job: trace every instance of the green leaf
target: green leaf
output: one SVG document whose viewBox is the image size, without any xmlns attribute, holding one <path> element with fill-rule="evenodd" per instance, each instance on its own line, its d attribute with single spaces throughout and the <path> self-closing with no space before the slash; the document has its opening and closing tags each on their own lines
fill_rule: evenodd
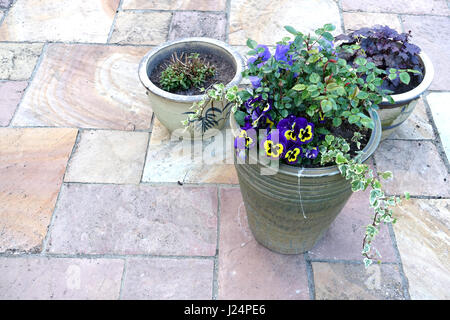
<svg viewBox="0 0 450 320">
<path fill-rule="evenodd" d="M 320 76 L 316 73 L 312 73 L 309 78 L 310 82 L 314 83 L 318 83 L 320 80 Z"/>
<path fill-rule="evenodd" d="M 285 30 L 294 35 L 300 34 L 299 33 L 296 29 L 291 26 L 285 26 L 285 28 L 284 26 Z"/>
<path fill-rule="evenodd" d="M 239 110 L 237 112 L 236 110 L 235 116 L 234 114 L 236 122 L 241 126 L 244 126 L 245 124 L 245 118 L 247 114 L 246 113 Z"/>
<path fill-rule="evenodd" d="M 352 115 L 348 118 L 348 122 L 351 124 L 357 123 L 360 119 L 360 117 L 356 115 Z"/>
<path fill-rule="evenodd" d="M 410 193 L 406 191 L 404 193 L 406 201 L 407 200 L 411 199 L 410 198 Z"/>
<path fill-rule="evenodd" d="M 390 73 L 388 77 L 390 80 L 393 80 L 397 78 L 397 74 L 395 73 Z"/>
<path fill-rule="evenodd" d="M 364 127 L 372 129 L 374 129 L 374 123 L 372 119 L 370 118 L 361 118 L 361 123 Z"/>
<path fill-rule="evenodd" d="M 393 74 L 391 73 L 396 73 L 397 71 L 398 70 L 394 68 L 390 68 L 389 71 L 389 73 Z"/>
<path fill-rule="evenodd" d="M 335 26 L 332 24 L 325 24 L 323 28 L 327 31 L 333 31 L 335 30 Z"/>
<path fill-rule="evenodd" d="M 406 72 L 402 72 L 401 74 L 400 72 L 399 78 L 400 76 L 400 81 L 407 85 L 409 84 L 410 80 L 410 75 L 407 73 Z"/>
<path fill-rule="evenodd" d="M 342 124 L 342 122 L 341 118 L 334 118 L 332 124 L 333 122 L 333 126 L 338 127 Z"/>
<path fill-rule="evenodd" d="M 367 62 L 367 60 L 365 58 L 359 57 L 357 58 L 356 58 L 354 62 L 360 66 L 364 66 Z"/>
<path fill-rule="evenodd" d="M 327 135 L 326 134 L 325 139 L 328 145 L 332 145 L 330 144 L 334 141 L 335 137 L 332 135 Z"/>
<path fill-rule="evenodd" d="M 251 39 L 248 39 L 246 43 L 249 48 L 254 49 L 256 48 L 257 44 L 257 42 Z"/>
<path fill-rule="evenodd" d="M 321 101 L 321 106 L 323 113 L 326 113 L 332 110 L 332 105 L 327 99 Z"/>
<path fill-rule="evenodd" d="M 316 90 L 317 90 L 317 85 L 311 85 L 307 87 L 307 91 L 312 92 Z"/>
<path fill-rule="evenodd" d="M 356 97 L 360 99 L 367 99 L 369 97 L 368 93 L 364 91 L 360 91 L 357 95 Z"/>
<path fill-rule="evenodd" d="M 393 177 L 393 175 L 391 171 L 387 171 L 383 172 L 379 172 L 378 174 L 385 180 L 389 179 Z"/>
<path fill-rule="evenodd" d="M 337 153 L 336 160 L 336 164 L 340 165 L 343 164 L 347 163 L 348 161 L 343 155 L 339 153 L 338 155 Z"/>
<path fill-rule="evenodd" d="M 296 84 L 293 88 L 292 86 L 292 90 L 299 91 L 301 91 L 305 89 L 307 87 L 303 84 Z"/>
</svg>

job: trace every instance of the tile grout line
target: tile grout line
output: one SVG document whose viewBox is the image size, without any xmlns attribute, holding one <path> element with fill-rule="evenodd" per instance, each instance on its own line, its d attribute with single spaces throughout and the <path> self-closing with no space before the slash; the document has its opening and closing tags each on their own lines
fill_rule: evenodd
<svg viewBox="0 0 450 320">
<path fill-rule="evenodd" d="M 218 289 L 219 283 L 218 285 L 219 261 L 219 253 L 220 247 L 219 249 L 220 239 L 220 228 L 221 206 L 220 207 L 221 200 L 221 189 L 218 185 L 217 188 L 217 202 L 218 200 L 217 207 L 217 227 L 216 248 L 216 252 L 214 260 L 213 278 L 212 289 L 212 300 L 217 300 L 218 298 L 218 293 L 219 287 Z"/>
<path fill-rule="evenodd" d="M 404 298 L 407 300 L 411 300 L 410 294 L 409 291 L 409 283 L 405 273 L 401 256 L 396 239 L 395 233 L 392 224 L 389 224 L 388 227 L 390 237 L 392 245 L 393 245 L 395 254 L 398 262 L 399 272 L 401 278 Z"/>
<path fill-rule="evenodd" d="M 67 162 L 65 168 L 64 175 L 62 176 L 61 183 L 52 213 L 49 224 L 47 227 L 47 231 L 42 243 L 42 247 L 41 254 L 42 255 L 44 256 L 48 246 L 48 243 L 50 236 L 53 224 L 56 216 L 56 212 L 60 197 L 61 193 L 61 191 L 64 185 L 64 181 L 65 177 L 69 164 L 71 158 L 76 149 L 77 143 L 78 143 L 80 134 L 78 130 L 77 129 L 77 134 L 75 138 L 74 144 L 72 148 L 71 152 L 67 160 Z"/>
<path fill-rule="evenodd" d="M 429 17 L 427 16 L 434 17 L 450 17 L 450 15 L 440 14 L 442 15 L 437 14 L 423 13 L 410 13 L 398 12 L 382 11 L 376 12 L 376 11 L 356 10 L 347 10 L 343 9 L 343 12 L 348 13 L 361 13 L 380 14 L 384 14 L 403 15 L 417 16 L 422 17 L 422 16 Z"/>
<path fill-rule="evenodd" d="M 440 135 L 438 130 L 432 113 L 431 108 L 428 102 L 428 95 L 432 92 L 426 91 L 423 97 L 426 113 L 432 126 L 434 135 L 435 135 L 435 139 L 432 141 L 435 146 L 436 147 L 440 157 L 444 164 L 447 169 L 447 172 L 450 173 L 450 164 L 444 149 L 443 146 Z"/>
<path fill-rule="evenodd" d="M 153 112 L 150 122 L 150 127 L 149 125 L 150 130 L 148 134 L 148 140 L 146 146 L 145 154 L 144 156 L 144 160 L 141 173 L 140 178 L 138 185 L 141 185 L 146 165 L 147 159 L 148 151 L 150 147 L 150 143 L 152 135 L 154 121 L 155 115 Z"/>
<path fill-rule="evenodd" d="M 195 12 L 200 13 L 219 14 L 223 14 L 224 11 L 216 10 L 197 10 L 193 9 L 193 10 L 172 9 L 167 9 L 165 10 L 163 9 L 122 9 L 121 12 L 127 12 L 146 13 L 151 12 L 160 13 L 164 13 L 185 12 Z M 226 0 L 229 1 L 231 0 Z"/>
<path fill-rule="evenodd" d="M 130 132 L 141 132 L 150 133 L 152 129 L 141 129 L 129 130 L 110 128 L 100 128 L 78 127 L 62 126 L 38 125 L 35 126 L 31 125 L 11 125 L 8 127 L 13 128 L 23 129 L 28 128 L 32 129 L 39 128 L 44 128 L 53 129 L 58 128 L 73 129 L 77 129 L 82 132 L 85 131 L 111 131 Z M 24 82 L 28 80 L 20 80 L 20 82 Z M 6 80 L 4 81 L 8 81 L 10 80 Z"/>
<path fill-rule="evenodd" d="M 43 48 L 42 46 L 41 52 L 38 59 L 30 76 L 27 80 L 22 80 L 28 82 L 26 87 L 23 93 L 11 119 L 8 125 L 8 127 L 13 128 L 12 124 L 24 99 L 27 94 L 37 72 L 47 51 L 48 45 L 47 43 L 44 43 Z"/>
<path fill-rule="evenodd" d="M 342 32 L 344 33 L 346 32 L 344 20 L 343 13 L 344 12 L 342 7 L 341 0 L 337 0 L 339 1 L 336 1 L 336 3 L 338 7 L 339 14 L 341 25 Z"/>
<path fill-rule="evenodd" d="M 127 272 L 128 260 L 129 259 L 125 258 L 124 261 L 123 271 L 121 279 L 121 284 L 119 290 L 119 295 L 118 300 L 122 300 L 123 292 L 123 288 Z"/>
<path fill-rule="evenodd" d="M 310 300 L 316 300 L 315 285 L 314 277 L 314 273 L 312 265 L 312 262 L 307 251 L 303 254 L 305 262 L 307 279 L 308 283 L 309 294 Z"/>
<path fill-rule="evenodd" d="M 405 27 L 403 23 L 402 16 L 401 14 L 397 14 L 397 18 L 400 24 L 401 30 L 401 32 L 405 33 Z"/>
<path fill-rule="evenodd" d="M 231 0 L 226 0 L 225 9 L 226 22 L 225 29 L 225 42 L 228 43 L 229 43 L 229 35 L 230 27 L 231 19 L 230 21 L 231 7 Z"/>
<path fill-rule="evenodd" d="M 106 43 L 110 43 L 111 38 L 114 30 L 115 28 L 116 20 L 118 15 L 121 10 L 121 7 L 123 3 L 123 0 L 120 0 L 119 4 L 115 12 L 115 13 L 110 30 L 107 37 Z"/>
<path fill-rule="evenodd" d="M 39 258 L 46 257 L 44 258 L 67 259 L 92 259 L 90 260 L 99 259 L 125 259 L 129 258 L 152 259 L 165 259 L 182 260 L 187 259 L 210 260 L 214 260 L 216 256 L 200 256 L 192 255 L 194 256 L 184 255 L 169 255 L 147 254 L 80 254 L 54 253 L 47 252 L 39 253 L 30 253 L 24 252 L 16 253 L 0 252 L 0 257 L 5 258 Z"/>
<path fill-rule="evenodd" d="M 127 47 L 125 46 L 142 47 L 154 47 L 158 45 L 156 44 L 151 44 L 129 43 L 118 43 L 96 42 L 88 42 L 66 41 L 11 41 L 7 40 L 9 41 L 0 41 L 0 43 L 5 44 L 56 44 L 75 45 L 79 45 L 102 46 L 122 46 Z"/>
</svg>

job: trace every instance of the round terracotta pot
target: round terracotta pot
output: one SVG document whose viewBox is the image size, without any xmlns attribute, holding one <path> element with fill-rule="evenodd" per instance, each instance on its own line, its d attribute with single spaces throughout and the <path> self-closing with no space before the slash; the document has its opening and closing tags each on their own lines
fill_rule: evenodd
<svg viewBox="0 0 450 320">
<path fill-rule="evenodd" d="M 152 108 L 158 120 L 172 133 L 176 132 L 183 136 L 184 127 L 181 122 L 187 118 L 186 112 L 192 111 L 191 107 L 194 102 L 201 101 L 204 95 L 182 95 L 170 93 L 159 88 L 150 80 L 150 76 L 153 71 L 164 59 L 168 58 L 175 52 L 179 53 L 184 52 L 192 52 L 213 54 L 228 62 L 233 67 L 234 75 L 233 79 L 225 86 L 228 88 L 238 84 L 242 81 L 243 62 L 242 58 L 238 52 L 224 42 L 213 39 L 201 37 L 196 37 L 192 38 L 186 38 L 165 43 L 149 51 L 142 59 L 140 63 L 138 73 L 141 82 L 147 90 L 147 94 Z M 225 113 L 219 113 L 215 112 L 214 119 L 218 122 L 214 129 L 221 129 L 226 122 Z M 191 137 L 202 137 L 201 130 L 197 128 L 188 132 Z M 221 103 L 215 103 L 213 107 L 221 108 Z M 209 135 L 208 131 L 203 135 L 203 139 Z M 217 130 L 210 130 L 216 134 Z M 227 101 L 223 104 L 226 105 Z"/>
<path fill-rule="evenodd" d="M 420 96 L 428 89 L 434 77 L 434 69 L 431 61 L 427 55 L 422 51 L 419 55 L 424 71 L 424 77 L 421 83 L 413 89 L 404 93 L 391 95 L 395 103 L 391 105 L 385 98 L 379 106 L 380 107 L 379 114 L 381 120 L 382 130 L 381 142 L 386 139 L 395 132 L 402 123 L 406 121 L 409 116 L 410 116 L 419 100 Z"/>
<path fill-rule="evenodd" d="M 269 168 L 257 160 L 256 155 L 249 155 L 246 163 L 242 163 L 235 157 L 235 167 L 237 171 L 240 187 L 247 214 L 249 226 L 256 240 L 264 246 L 276 252 L 286 254 L 297 254 L 310 250 L 324 234 L 346 203 L 352 193 L 350 182 L 343 178 L 336 165 L 318 168 L 301 168 L 280 163 L 277 173 L 270 175 L 260 174 Z M 364 150 L 362 158 L 364 163 L 374 153 L 380 141 L 381 135 L 381 124 L 377 113 L 374 109 L 370 114 L 376 125 Z M 230 121 L 234 137 L 239 134 L 240 129 L 232 113 Z"/>
</svg>

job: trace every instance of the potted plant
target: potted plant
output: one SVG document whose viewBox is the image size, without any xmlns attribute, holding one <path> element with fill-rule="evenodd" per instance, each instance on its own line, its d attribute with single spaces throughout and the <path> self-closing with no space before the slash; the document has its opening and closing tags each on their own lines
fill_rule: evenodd
<svg viewBox="0 0 450 320">
<path fill-rule="evenodd" d="M 225 88 L 229 88 L 239 84 L 242 78 L 243 64 L 241 56 L 232 48 L 222 41 L 206 38 L 198 37 L 196 38 L 188 38 L 167 42 L 149 51 L 141 60 L 138 71 L 140 80 L 146 89 L 152 109 L 160 122 L 172 133 L 183 128 L 182 121 L 186 120 L 186 115 L 192 113 L 190 109 L 193 103 L 198 103 L 205 100 L 204 87 L 209 88 L 215 83 L 225 83 Z M 209 136 L 208 130 L 212 128 L 221 129 L 225 122 L 226 114 L 222 108 L 208 104 L 198 116 L 206 121 L 197 126 L 191 126 L 189 132 L 192 138 Z"/>
<path fill-rule="evenodd" d="M 235 87 L 226 91 L 227 98 L 234 103 L 230 120 L 236 152 L 235 163 L 250 228 L 257 241 L 276 252 L 294 254 L 310 250 L 330 226 L 353 192 L 371 188 L 369 201 L 373 211 L 373 221 L 367 226 L 362 248 L 365 266 L 369 266 L 376 257 L 372 254 L 372 242 L 382 222 L 395 222 L 391 208 L 401 202 L 401 197 L 387 197 L 382 190 L 381 183 L 366 163 L 378 146 L 381 136 L 381 124 L 376 110 L 378 105 L 387 96 L 385 90 L 376 85 L 387 73 L 361 57 L 354 61 L 359 66 L 365 66 L 365 72 L 359 71 L 337 56 L 331 32 L 336 28 L 328 23 L 315 31 L 315 35 L 305 35 L 289 26 L 284 28 L 296 37 L 292 41 L 288 36 L 277 43 L 275 52 L 272 56 L 268 48 L 251 40 L 246 41 L 252 56 L 243 75 L 251 81 L 253 87 L 238 92 Z M 392 178 L 392 172 L 377 173 L 381 179 Z M 356 44 L 352 50 L 358 49 Z"/>
<path fill-rule="evenodd" d="M 379 105 L 379 113 L 381 120 L 383 133 L 382 141 L 390 135 L 405 121 L 413 111 L 420 97 L 430 85 L 434 76 L 433 66 L 427 55 L 417 46 L 409 42 L 411 31 L 407 33 L 400 33 L 386 26 L 377 25 L 372 28 L 362 28 L 351 33 L 337 36 L 336 40 L 342 41 L 338 46 L 341 50 L 339 55 L 355 67 L 355 60 L 359 57 L 364 57 L 370 63 L 383 70 L 387 71 L 382 87 L 390 92 L 392 99 L 385 99 Z M 346 51 L 345 49 L 354 45 L 360 47 L 355 50 Z"/>
</svg>

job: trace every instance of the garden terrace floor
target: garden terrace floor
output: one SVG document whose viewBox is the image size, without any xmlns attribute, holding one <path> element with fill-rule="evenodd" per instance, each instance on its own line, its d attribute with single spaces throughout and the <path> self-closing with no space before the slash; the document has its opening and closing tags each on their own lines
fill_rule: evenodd
<svg viewBox="0 0 450 320">
<path fill-rule="evenodd" d="M 146 0 L 0 0 L 0 299 L 450 299 L 450 214 L 449 162 L 450 154 L 450 86 L 448 76 L 450 72 L 450 9 L 447 0 L 339 0 L 213 0 Z M 335 23 L 337 33 L 375 24 L 387 24 L 400 31 L 412 30 L 413 40 L 430 56 L 436 70 L 434 81 L 419 103 L 410 119 L 389 140 L 382 142 L 370 163 L 376 170 L 393 170 L 395 180 L 385 185 L 389 194 L 411 193 L 412 199 L 397 209 L 398 223 L 385 229 L 375 243 L 383 255 L 383 263 L 364 269 L 360 255 L 364 226 L 369 223 L 367 194 L 355 193 L 322 240 L 308 253 L 288 256 L 274 253 L 255 242 L 249 229 L 236 175 L 233 164 L 194 164 L 180 156 L 180 144 L 169 141 L 167 133 L 154 116 L 137 74 L 138 62 L 149 49 L 170 39 L 191 36 L 207 36 L 226 41 L 244 54 L 247 37 L 262 43 L 273 44 L 287 34 L 281 26 L 289 25 L 306 32 L 325 23 Z M 207 154 L 209 146 L 200 146 Z"/>
</svg>

